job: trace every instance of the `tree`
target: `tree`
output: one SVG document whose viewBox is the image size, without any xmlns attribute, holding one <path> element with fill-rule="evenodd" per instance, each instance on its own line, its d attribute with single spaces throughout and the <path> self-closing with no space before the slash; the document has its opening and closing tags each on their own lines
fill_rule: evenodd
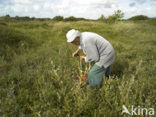
<svg viewBox="0 0 156 117">
<path fill-rule="evenodd" d="M 116 21 L 120 20 L 124 17 L 124 13 L 120 10 L 116 10 L 118 11 L 115 11 L 113 15 L 108 17 L 107 22 L 110 23 L 114 23 Z"/>
<path fill-rule="evenodd" d="M 62 21 L 64 19 L 63 16 L 56 16 L 52 19 L 55 21 Z"/>
<path fill-rule="evenodd" d="M 10 15 L 8 14 L 4 17 L 9 18 L 10 18 Z"/>
<path fill-rule="evenodd" d="M 113 16 L 117 19 L 115 20 L 120 20 L 124 17 L 124 13 L 120 10 L 118 10 L 116 11 L 115 12 Z"/>
<path fill-rule="evenodd" d="M 100 18 L 97 20 L 101 21 L 105 21 L 106 19 L 106 17 L 102 14 Z"/>
<path fill-rule="evenodd" d="M 108 23 L 114 23 L 116 21 L 120 20 L 124 17 L 124 13 L 120 10 L 114 11 L 114 13 L 112 16 L 108 16 L 108 18 L 107 18 L 102 14 L 100 18 L 97 20 L 101 21 L 104 21 Z"/>
</svg>

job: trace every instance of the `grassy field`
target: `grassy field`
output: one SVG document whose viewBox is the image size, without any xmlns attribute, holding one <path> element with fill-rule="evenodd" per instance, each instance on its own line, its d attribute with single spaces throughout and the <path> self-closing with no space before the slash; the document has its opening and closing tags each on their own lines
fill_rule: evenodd
<svg viewBox="0 0 156 117">
<path fill-rule="evenodd" d="M 121 21 L 113 24 L 109 24 L 98 21 L 88 21 L 66 22 L 42 21 L 10 21 L 0 20 L 0 116 L 3 117 L 119 117 L 123 116 L 127 117 L 127 115 L 121 115 L 122 109 L 122 105 L 126 105 L 129 110 L 131 105 L 156 109 L 156 18 L 143 21 Z M 66 42 L 66 32 L 73 28 L 80 30 L 81 32 L 86 31 L 94 32 L 99 34 L 111 42 L 115 50 L 116 57 L 115 61 L 111 67 L 111 77 L 107 81 L 104 77 L 103 86 L 99 89 L 91 89 L 87 86 L 81 87 L 81 82 L 74 82 L 73 79 L 80 75 L 79 58 L 72 58 L 72 52 L 78 48 Z M 86 73 L 89 69 L 91 65 L 83 63 L 83 71 Z"/>
</svg>

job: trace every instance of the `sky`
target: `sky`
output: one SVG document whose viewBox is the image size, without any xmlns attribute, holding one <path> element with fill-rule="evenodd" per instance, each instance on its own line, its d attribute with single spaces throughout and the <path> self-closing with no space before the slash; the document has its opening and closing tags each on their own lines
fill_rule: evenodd
<svg viewBox="0 0 156 117">
<path fill-rule="evenodd" d="M 56 16 L 60 16 L 67 17 L 72 16 L 77 17 L 81 17 L 89 19 L 95 19 L 99 18 L 102 14 L 107 17 L 113 14 L 116 10 L 120 9 L 125 15 L 124 14 L 124 19 L 130 18 L 130 17 L 138 15 L 145 15 L 149 17 L 156 17 L 156 0 L 0 0 L 0 16 L 4 16 L 8 14 L 13 17 L 16 16 L 25 16 L 43 18 L 52 18 Z"/>
</svg>

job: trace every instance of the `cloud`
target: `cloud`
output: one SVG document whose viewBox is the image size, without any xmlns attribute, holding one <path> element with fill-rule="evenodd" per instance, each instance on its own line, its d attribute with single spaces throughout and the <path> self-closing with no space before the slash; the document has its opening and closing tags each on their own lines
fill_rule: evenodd
<svg viewBox="0 0 156 117">
<path fill-rule="evenodd" d="M 101 14 L 104 14 L 106 17 L 113 14 L 115 10 L 121 9 L 125 14 L 126 18 L 129 17 L 136 15 L 140 13 L 141 14 L 153 16 L 156 16 L 155 12 L 154 14 L 156 8 L 154 8 L 156 1 L 156 0 L 126 0 L 128 1 L 120 0 L 0 0 L 0 16 L 4 15 L 9 14 L 12 16 L 17 16 L 15 15 L 21 16 L 40 17 L 51 17 L 51 18 L 57 15 L 60 15 L 66 17 L 73 16 L 78 17 L 82 17 L 91 19 L 95 19 L 99 18 Z M 151 8 L 150 9 L 150 10 L 147 9 Z"/>
<path fill-rule="evenodd" d="M 156 5 L 156 0 L 151 0 L 153 5 Z"/>
<path fill-rule="evenodd" d="M 148 0 L 132 0 L 135 1 L 137 3 L 142 4 L 146 2 Z"/>
<path fill-rule="evenodd" d="M 153 1 L 152 4 L 156 5 L 156 1 Z"/>
<path fill-rule="evenodd" d="M 112 14 L 112 12 L 116 9 L 117 5 L 117 3 L 120 1 L 118 0 L 70 0 L 70 6 L 69 4 L 67 8 L 68 10 L 66 11 L 71 11 L 69 14 L 69 12 L 67 13 L 65 10 L 64 14 L 67 14 L 74 15 L 78 17 L 83 17 L 96 19 L 97 18 L 102 14 L 105 14 L 107 16 L 111 14 Z"/>
<path fill-rule="evenodd" d="M 136 3 L 132 2 L 134 3 L 130 3 L 129 6 L 131 7 L 135 6 Z"/>
<path fill-rule="evenodd" d="M 19 4 L 32 4 L 37 2 L 41 2 L 45 0 L 9 0 L 12 2 L 16 4 L 18 3 Z"/>
<path fill-rule="evenodd" d="M 38 5 L 33 5 L 34 10 L 37 11 L 39 10 L 40 6 Z"/>
<path fill-rule="evenodd" d="M 119 0 L 85 0 L 85 3 L 84 0 L 79 0 L 76 2 L 79 6 L 80 5 L 82 4 L 87 6 L 90 7 L 97 7 L 95 8 L 99 7 L 110 8 L 112 8 L 113 5 L 117 4 Z M 72 0 L 74 1 L 76 0 Z"/>
</svg>

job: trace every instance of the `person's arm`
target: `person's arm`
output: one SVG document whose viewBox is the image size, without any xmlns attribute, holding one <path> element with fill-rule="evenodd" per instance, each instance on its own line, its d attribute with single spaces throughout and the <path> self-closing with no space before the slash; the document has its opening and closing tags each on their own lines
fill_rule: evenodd
<svg viewBox="0 0 156 117">
<path fill-rule="evenodd" d="M 73 57 L 77 56 L 80 50 L 80 46 L 72 55 L 72 57 Z"/>
</svg>

